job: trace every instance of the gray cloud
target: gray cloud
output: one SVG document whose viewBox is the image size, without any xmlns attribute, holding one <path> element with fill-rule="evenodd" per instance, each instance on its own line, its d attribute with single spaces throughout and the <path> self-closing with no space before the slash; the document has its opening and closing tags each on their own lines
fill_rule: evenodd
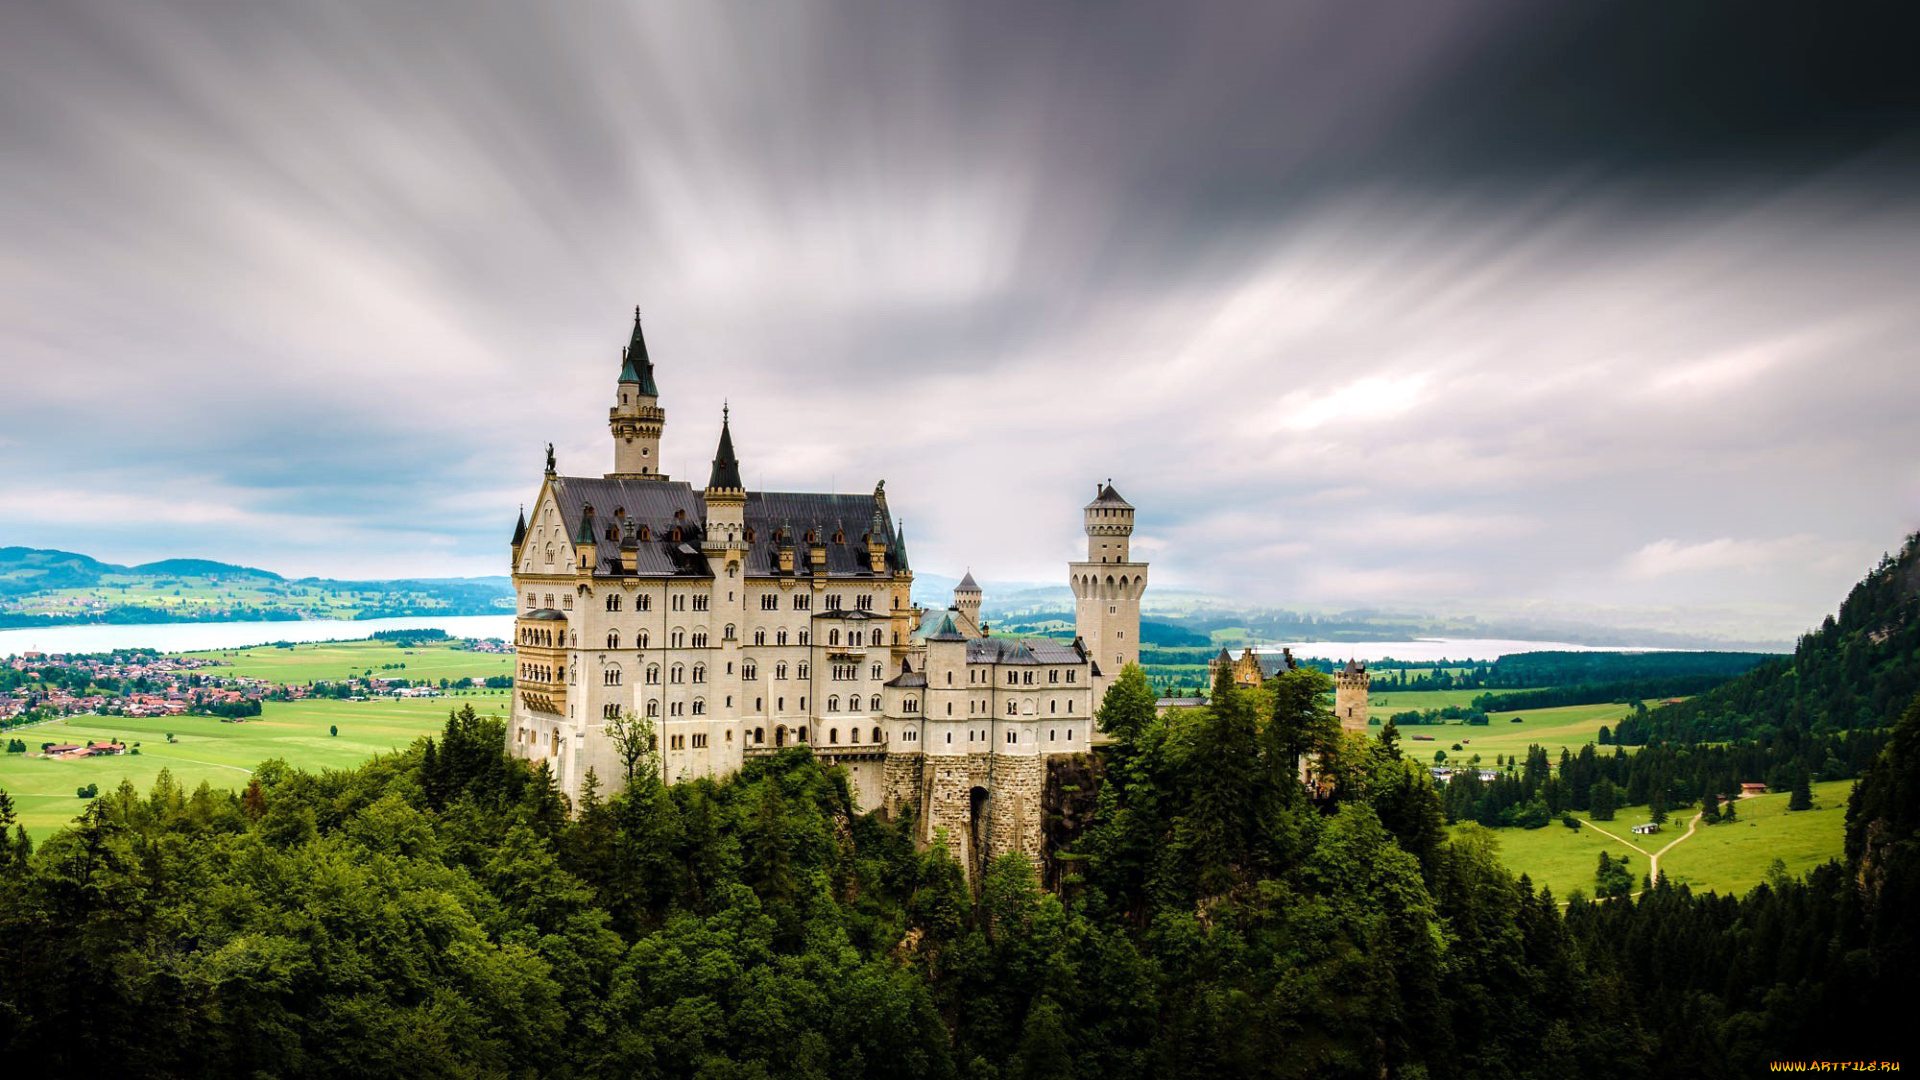
<svg viewBox="0 0 1920 1080">
<path fill-rule="evenodd" d="M 573 471 L 605 469 L 603 413 L 630 304 L 643 302 L 669 413 L 668 468 L 703 477 L 721 398 L 730 398 L 750 484 L 863 489 L 884 475 L 924 565 L 1049 580 L 1073 550 L 1088 483 L 1111 476 L 1138 505 L 1157 580 L 1294 603 L 1753 605 L 1769 634 L 1807 623 L 1920 517 L 1920 368 L 1914 352 L 1916 89 L 1895 7 L 1732 3 L 1535 6 L 1497 0 L 1360 5 L 1323 1 L 1275 6 L 788 5 L 17 4 L 2 17 L 0 343 L 6 402 L 0 448 L 0 542 L 76 548 L 116 558 L 198 554 L 336 574 L 499 572 L 513 503 L 531 495 L 549 438 Z"/>
</svg>

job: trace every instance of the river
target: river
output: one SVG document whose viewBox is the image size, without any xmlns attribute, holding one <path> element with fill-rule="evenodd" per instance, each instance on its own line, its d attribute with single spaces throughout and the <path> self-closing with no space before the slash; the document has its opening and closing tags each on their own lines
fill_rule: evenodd
<svg viewBox="0 0 1920 1080">
<path fill-rule="evenodd" d="M 364 639 L 381 630 L 439 628 L 456 637 L 511 639 L 513 615 L 484 615 L 360 620 L 95 625 L 0 630 L 0 658 L 31 651 L 53 654 L 106 652 L 117 648 L 146 647 L 169 653 L 239 648 L 275 641 L 305 642 Z M 1536 651 L 1617 652 L 1661 650 L 1635 646 L 1595 646 L 1543 641 L 1465 638 L 1436 638 L 1405 641 L 1359 642 L 1287 642 L 1296 657 L 1372 661 L 1389 658 L 1415 662 L 1468 659 L 1490 661 L 1507 654 Z M 1260 649 L 1274 652 L 1280 645 Z"/>
</svg>

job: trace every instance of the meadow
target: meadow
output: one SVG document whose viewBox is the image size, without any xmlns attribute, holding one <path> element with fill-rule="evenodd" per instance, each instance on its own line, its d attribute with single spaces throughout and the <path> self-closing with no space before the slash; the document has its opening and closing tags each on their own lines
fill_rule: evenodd
<svg viewBox="0 0 1920 1080">
<path fill-rule="evenodd" d="M 1742 895 L 1765 880 L 1773 859 L 1780 858 L 1789 874 L 1797 876 L 1842 854 L 1845 809 L 1853 781 L 1836 781 L 1813 784 L 1813 810 L 1787 813 L 1785 793 L 1772 793 L 1739 801 L 1736 822 L 1710 826 L 1703 823 L 1689 837 L 1661 854 L 1660 871 L 1672 884 L 1689 886 L 1693 891 Z M 1650 856 L 1683 836 L 1698 807 L 1673 812 L 1660 834 L 1634 836 L 1631 827 L 1649 820 L 1646 806 L 1622 808 L 1613 822 L 1584 822 L 1576 833 L 1557 821 L 1539 830 L 1512 828 L 1484 830 L 1496 840 L 1500 859 L 1514 874 L 1527 874 L 1536 887 L 1547 887 L 1562 901 L 1576 888 L 1591 896 L 1599 852 L 1626 857 L 1636 883 L 1650 871 Z M 1478 830 L 1478 825 L 1454 826 L 1455 836 Z"/>
<path fill-rule="evenodd" d="M 75 795 L 76 788 L 94 783 L 103 794 L 125 780 L 144 793 L 163 767 L 189 791 L 204 781 L 216 788 L 243 788 L 252 769 L 263 761 L 280 757 L 295 767 L 311 770 L 352 767 L 374 755 L 407 747 L 419 736 L 439 733 L 450 710 L 470 703 L 481 713 L 505 713 L 509 699 L 502 691 L 428 699 L 322 700 L 264 703 L 262 716 L 242 723 L 226 723 L 215 717 L 187 716 L 148 718 L 77 716 L 9 732 L 35 748 L 47 741 L 79 742 L 118 739 L 139 746 L 139 754 L 57 761 L 18 754 L 0 756 L 0 787 L 11 795 L 22 823 L 37 841 L 46 837 L 84 809 L 86 802 Z"/>
<path fill-rule="evenodd" d="M 186 654 L 217 661 L 224 666 L 216 674 L 266 679 L 278 683 L 307 683 L 318 680 L 335 680 L 355 676 L 403 677 L 412 680 L 457 680 L 465 676 L 478 680 L 512 673 L 514 662 L 511 654 L 477 653 L 440 643 L 400 646 L 388 641 L 364 640 L 297 645 L 290 647 L 263 646 L 236 650 L 223 650 Z"/>
<path fill-rule="evenodd" d="M 1407 725 L 1399 727 L 1402 750 L 1423 763 L 1433 762 L 1435 749 L 1445 751 L 1449 763 L 1461 763 L 1478 753 L 1482 764 L 1492 765 L 1499 756 L 1524 756 L 1530 745 L 1543 745 L 1551 760 L 1557 761 L 1563 747 L 1576 755 L 1582 746 L 1596 742 L 1600 727 L 1616 725 L 1631 709 L 1623 704 L 1595 704 L 1488 714 L 1491 722 L 1484 727 L 1456 722 L 1434 725 Z M 1383 719 L 1390 711 L 1370 705 L 1370 713 Z M 1432 735 L 1432 742 L 1413 740 L 1415 735 Z M 1455 694 L 1463 691 L 1435 691 L 1422 694 Z M 1600 753 L 1613 753 L 1613 747 L 1600 747 Z M 1391 711 L 1414 707 L 1395 705 Z M 1372 726 L 1369 731 L 1377 735 L 1379 726 Z M 1457 743 L 1462 747 L 1458 752 L 1451 748 Z"/>
</svg>

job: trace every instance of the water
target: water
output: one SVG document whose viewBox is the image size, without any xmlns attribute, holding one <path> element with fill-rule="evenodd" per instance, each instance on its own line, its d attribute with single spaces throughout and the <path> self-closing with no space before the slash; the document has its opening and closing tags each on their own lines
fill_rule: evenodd
<svg viewBox="0 0 1920 1080">
<path fill-rule="evenodd" d="M 119 648 L 144 647 L 170 653 L 240 648 L 275 641 L 305 642 L 364 639 L 380 630 L 441 629 L 456 637 L 511 639 L 514 616 L 499 615 L 279 622 L 184 623 L 113 626 L 93 625 L 40 629 L 0 629 L 0 658 L 34 650 L 46 653 L 97 653 Z M 1298 658 L 1356 659 L 1369 662 L 1387 658 L 1414 662 L 1478 660 L 1491 661 L 1508 654 L 1533 651 L 1630 652 L 1662 650 L 1637 646 L 1596 646 L 1507 639 L 1435 638 L 1406 641 L 1368 642 L 1287 642 Z M 1260 648 L 1260 652 L 1278 651 L 1279 645 Z"/>
<path fill-rule="evenodd" d="M 514 615 L 388 618 L 384 619 L 203 623 L 170 623 L 139 625 L 96 625 L 0 630 L 0 658 L 31 651 L 47 653 L 99 653 L 121 648 L 145 647 L 171 653 L 240 648 L 277 641 L 305 642 L 364 639 L 381 630 L 440 629 L 455 637 L 512 639 Z"/>
</svg>

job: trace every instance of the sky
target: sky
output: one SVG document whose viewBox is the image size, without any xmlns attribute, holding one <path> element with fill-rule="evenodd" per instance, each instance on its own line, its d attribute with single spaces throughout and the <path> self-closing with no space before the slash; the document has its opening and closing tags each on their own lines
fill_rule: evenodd
<svg viewBox="0 0 1920 1080">
<path fill-rule="evenodd" d="M 1269 4 L 522 3 L 11 0 L 0 8 L 0 543 L 79 551 L 119 562 L 188 555 L 338 577 L 501 575 L 516 507 L 537 493 L 546 442 L 573 475 L 612 468 L 605 418 L 635 305 L 640 305 L 667 415 L 663 466 L 703 483 L 726 400 L 748 485 L 775 490 L 887 490 L 919 568 L 1001 581 L 1060 581 L 1082 545 L 1079 508 L 1107 478 L 1139 509 L 1135 548 L 1159 584 L 1291 607 L 1692 613 L 1778 636 L 1813 623 L 1920 520 L 1920 78 L 1904 52 L 1915 30 L 1897 4 L 1278 0 Z"/>
</svg>

